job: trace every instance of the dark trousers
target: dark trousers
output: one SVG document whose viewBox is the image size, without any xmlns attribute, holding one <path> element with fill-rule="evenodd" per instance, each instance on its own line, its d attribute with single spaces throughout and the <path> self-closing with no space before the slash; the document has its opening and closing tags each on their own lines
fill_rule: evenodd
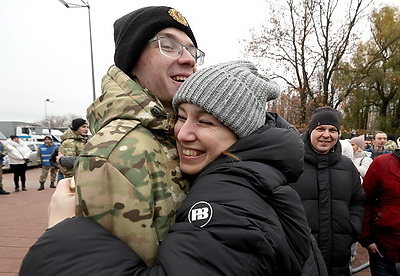
<svg viewBox="0 0 400 276">
<path fill-rule="evenodd" d="M 371 274 L 373 276 L 396 276 L 400 275 L 398 271 L 397 270 L 396 263 L 381 257 L 376 253 L 369 253 L 370 268 Z"/>
<path fill-rule="evenodd" d="M 13 172 L 14 176 L 14 180 L 15 188 L 19 188 L 19 179 L 21 180 L 21 184 L 23 188 L 24 186 L 25 188 L 26 176 L 25 174 L 27 169 L 27 165 L 26 163 L 24 164 L 10 164 L 11 171 Z"/>
</svg>

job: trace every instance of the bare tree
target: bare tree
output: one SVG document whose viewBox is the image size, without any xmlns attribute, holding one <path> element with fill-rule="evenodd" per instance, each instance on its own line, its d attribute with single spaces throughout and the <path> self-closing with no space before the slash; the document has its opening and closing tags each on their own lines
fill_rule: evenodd
<svg viewBox="0 0 400 276">
<path fill-rule="evenodd" d="M 48 116 L 47 119 L 44 119 L 38 122 L 37 123 L 50 128 L 64 128 L 69 127 L 73 119 L 81 117 L 81 116 L 74 114 L 66 114 L 68 115 L 58 116 Z"/>
<path fill-rule="evenodd" d="M 357 42 L 358 34 L 355 27 L 364 14 L 372 0 L 349 0 L 345 1 L 333 0 L 288 0 L 281 5 L 272 0 L 267 0 L 270 6 L 270 24 L 263 27 L 261 31 L 253 31 L 251 41 L 246 41 L 248 55 L 257 59 L 261 65 L 274 72 L 273 76 L 284 81 L 291 98 L 297 100 L 289 106 L 292 114 L 296 110 L 301 111 L 295 124 L 305 124 L 307 118 L 313 110 L 318 106 L 328 105 L 337 108 L 340 97 L 332 80 L 333 76 L 339 65 L 342 58 L 346 55 L 353 44 Z M 270 65 L 264 65 L 268 61 Z"/>
</svg>

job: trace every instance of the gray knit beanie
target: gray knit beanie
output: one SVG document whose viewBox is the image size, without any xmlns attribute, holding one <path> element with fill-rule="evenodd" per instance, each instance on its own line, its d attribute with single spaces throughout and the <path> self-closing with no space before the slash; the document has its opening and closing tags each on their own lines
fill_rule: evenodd
<svg viewBox="0 0 400 276">
<path fill-rule="evenodd" d="M 265 124 L 266 114 L 266 103 L 271 100 L 275 99 L 279 96 L 280 92 L 279 86 L 264 75 L 259 74 L 256 67 L 250 62 L 241 60 L 217 64 L 203 69 L 190 76 L 180 87 L 172 102 L 175 112 L 181 103 L 191 103 L 201 107 L 233 131 L 240 137 L 247 136 Z"/>
</svg>

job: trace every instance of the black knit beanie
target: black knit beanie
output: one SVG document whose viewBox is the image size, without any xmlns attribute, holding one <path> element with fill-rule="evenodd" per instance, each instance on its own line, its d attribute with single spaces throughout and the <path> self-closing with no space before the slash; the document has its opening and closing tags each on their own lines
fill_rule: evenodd
<svg viewBox="0 0 400 276">
<path fill-rule="evenodd" d="M 340 119 L 339 112 L 335 109 L 331 108 L 333 107 L 325 106 L 327 107 L 320 107 L 315 110 L 313 114 L 309 125 L 308 130 L 310 132 L 320 125 L 332 125 L 336 127 L 339 132 L 340 130 Z"/>
<path fill-rule="evenodd" d="M 116 66 L 129 76 L 131 76 L 131 72 L 148 41 L 154 37 L 154 35 L 163 29 L 170 27 L 176 28 L 186 33 L 196 47 L 197 47 L 197 42 L 187 21 L 178 11 L 170 7 L 162 6 L 149 6 L 134 11 L 116 20 L 114 24 L 114 34 L 115 48 L 114 61 Z"/>
<path fill-rule="evenodd" d="M 85 124 L 87 124 L 86 120 L 85 120 L 81 118 L 76 118 L 78 119 L 74 119 L 72 122 L 71 128 L 73 131 L 77 131 L 79 127 Z"/>
</svg>

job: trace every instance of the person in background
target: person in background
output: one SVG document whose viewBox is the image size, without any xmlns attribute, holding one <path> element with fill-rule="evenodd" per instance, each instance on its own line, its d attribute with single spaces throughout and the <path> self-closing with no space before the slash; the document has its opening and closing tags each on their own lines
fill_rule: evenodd
<svg viewBox="0 0 400 276">
<path fill-rule="evenodd" d="M 354 137 L 350 140 L 354 153 L 353 163 L 358 170 L 362 178 L 364 178 L 367 171 L 369 167 L 372 162 L 371 153 L 363 150 L 365 143 L 364 135 L 359 135 L 361 136 Z"/>
<path fill-rule="evenodd" d="M 372 142 L 370 136 L 371 135 L 365 134 L 365 143 L 363 149 L 365 151 L 370 148 L 371 148 L 372 144 Z"/>
<path fill-rule="evenodd" d="M 373 159 L 377 156 L 382 155 L 380 154 L 390 153 L 390 151 L 384 148 L 384 146 L 387 141 L 387 135 L 385 132 L 381 131 L 376 131 L 373 136 L 372 141 L 372 146 L 368 149 L 366 151 L 371 153 L 371 158 Z"/>
<path fill-rule="evenodd" d="M 364 135 L 359 135 L 361 136 L 357 136 L 350 139 L 350 143 L 352 147 L 353 156 L 352 160 L 355 167 L 356 167 L 360 174 L 361 180 L 361 184 L 362 182 L 364 177 L 369 167 L 373 160 L 370 157 L 371 153 L 361 150 L 363 149 L 365 144 Z M 358 242 L 356 242 L 352 244 L 351 255 L 351 262 L 355 261 L 355 256 L 357 253 Z"/>
<path fill-rule="evenodd" d="M 349 263 L 351 259 L 351 246 L 361 237 L 362 223 L 364 211 L 363 203 L 365 196 L 361 183 L 359 173 L 350 159 L 342 155 L 341 143 L 339 142 L 340 118 L 338 111 L 330 107 L 320 107 L 315 110 L 310 121 L 307 132 L 303 134 L 303 141 L 305 145 L 304 166 L 304 171 L 297 182 L 290 184 L 298 193 L 302 201 L 308 220 L 309 225 L 324 258 L 329 275 L 350 275 Z"/>
<path fill-rule="evenodd" d="M 176 222 L 160 246 L 155 267 L 149 268 L 137 257 L 131 256 L 131 264 L 125 264 L 131 275 L 327 275 L 323 260 L 310 232 L 302 204 L 296 192 L 287 185 L 287 181 L 295 181 L 302 172 L 304 147 L 298 132 L 277 114 L 265 112 L 266 103 L 279 96 L 279 87 L 264 75 L 260 74 L 252 63 L 245 61 L 235 61 L 215 65 L 201 70 L 188 78 L 180 88 L 173 100 L 173 107 L 178 114 L 175 130 L 181 170 L 193 179 L 190 191 L 177 213 Z M 82 264 L 88 265 L 85 259 L 95 257 L 97 263 L 89 268 L 93 271 L 104 271 L 105 262 L 111 262 L 108 249 L 101 245 L 120 242 L 116 240 L 103 228 L 86 218 L 76 217 L 61 222 L 46 232 L 24 259 L 21 276 L 27 271 L 42 275 L 52 268 L 46 256 L 52 256 L 57 263 L 64 264 L 66 258 L 74 261 L 65 268 L 72 274 Z M 113 255 L 121 254 L 121 263 L 129 259 L 123 248 Z M 56 238 L 64 229 L 70 233 L 64 240 Z M 50 249 L 48 243 L 52 239 L 54 244 Z M 98 255 L 100 246 L 104 256 Z M 92 249 L 95 256 L 88 254 Z M 89 230 L 81 227 L 94 228 Z M 81 235 L 77 233 L 91 233 Z"/>
<path fill-rule="evenodd" d="M 396 149 L 397 149 L 398 146 L 395 140 L 390 140 L 388 139 L 384 146 L 384 148 L 390 152 L 392 152 Z"/>
<path fill-rule="evenodd" d="M 0 194 L 6 195 L 4 194 L 10 194 L 10 192 L 4 190 L 2 182 L 3 174 L 3 168 L 4 156 L 6 156 L 8 152 L 5 146 L 1 141 L 0 144 Z"/>
<path fill-rule="evenodd" d="M 396 136 L 392 133 L 387 133 L 387 140 L 390 141 L 388 140 L 395 141 L 396 141 Z"/>
<path fill-rule="evenodd" d="M 358 136 L 356 130 L 352 129 L 351 133 L 350 131 L 349 139 L 353 138 L 354 137 Z"/>
<path fill-rule="evenodd" d="M 400 150 L 396 149 L 393 153 L 380 155 L 375 158 L 371 164 L 364 178 L 363 185 L 366 195 L 365 215 L 363 225 L 362 237 L 360 243 L 369 251 L 369 258 L 371 275 L 376 276 L 396 276 L 400 275 L 400 190 L 399 186 L 400 182 Z"/>
<path fill-rule="evenodd" d="M 61 159 L 59 158 L 62 156 L 58 157 L 59 153 L 59 146 L 56 146 L 54 150 L 51 155 L 50 160 L 51 165 L 56 168 L 58 172 L 57 173 L 57 183 L 65 177 L 62 174 L 59 169 L 59 164 L 57 163 L 57 159 Z"/>
<path fill-rule="evenodd" d="M 74 160 L 78 157 L 88 140 L 88 125 L 87 121 L 81 118 L 77 118 L 72 121 L 71 127 L 65 131 L 63 135 L 61 136 L 62 142 L 59 148 L 59 156 L 65 156 L 70 157 Z M 59 165 L 59 169 L 64 177 L 73 177 L 73 161 L 72 166 L 65 166 Z"/>
<path fill-rule="evenodd" d="M 11 170 L 14 175 L 15 192 L 19 192 L 19 181 L 21 181 L 21 185 L 22 191 L 27 191 L 25 184 L 26 184 L 26 175 L 25 175 L 27 168 L 27 163 L 30 162 L 29 157 L 32 152 L 26 144 L 22 141 L 20 141 L 19 136 L 11 135 L 6 144 L 8 151 L 8 158 Z"/>
<path fill-rule="evenodd" d="M 354 156 L 354 154 L 352 146 L 349 140 L 347 139 L 339 139 L 339 141 L 341 144 L 342 150 L 342 154 L 352 160 L 353 160 Z"/>
<path fill-rule="evenodd" d="M 44 144 L 42 144 L 39 148 L 37 152 L 37 157 L 39 164 L 42 168 L 41 173 L 39 180 L 40 187 L 39 185 L 38 191 L 40 191 L 44 189 L 44 185 L 50 170 L 50 188 L 56 188 L 55 184 L 57 171 L 57 168 L 53 166 L 52 165 L 50 161 L 51 155 L 57 146 L 53 142 L 51 137 L 49 136 L 45 136 L 44 140 Z"/>
</svg>

